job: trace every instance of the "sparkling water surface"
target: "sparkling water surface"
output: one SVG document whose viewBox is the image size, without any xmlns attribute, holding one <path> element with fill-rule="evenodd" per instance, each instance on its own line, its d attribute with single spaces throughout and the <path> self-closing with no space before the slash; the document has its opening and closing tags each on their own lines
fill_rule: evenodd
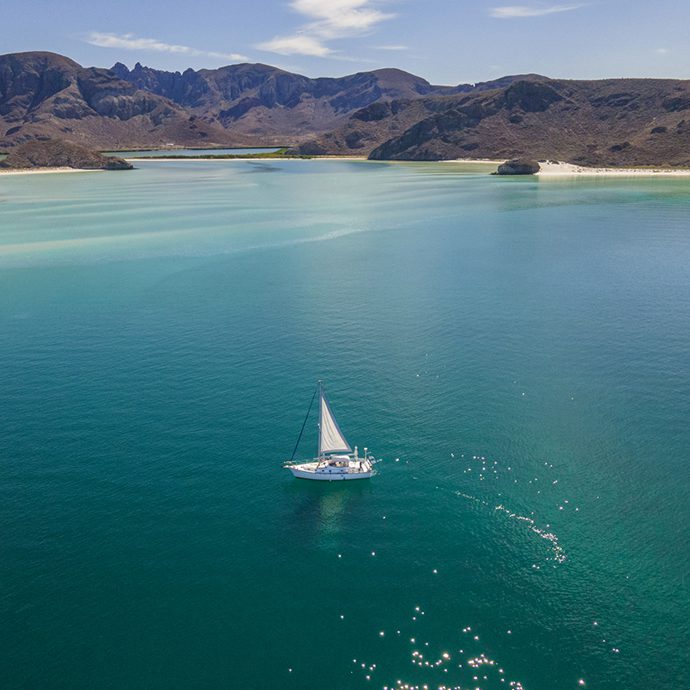
<svg viewBox="0 0 690 690">
<path fill-rule="evenodd" d="M 0 176 L 0 685 L 4 688 L 387 688 L 404 687 L 565 689 L 677 688 L 689 687 L 690 574 L 690 179 L 505 179 L 488 176 L 483 166 L 329 161 L 145 162 L 132 172 Z M 329 484 L 295 480 L 279 465 L 290 455 L 317 378 L 324 378 L 335 413 L 349 440 L 383 458 L 372 481 Z M 315 451 L 315 420 L 305 430 L 302 458 Z"/>
</svg>

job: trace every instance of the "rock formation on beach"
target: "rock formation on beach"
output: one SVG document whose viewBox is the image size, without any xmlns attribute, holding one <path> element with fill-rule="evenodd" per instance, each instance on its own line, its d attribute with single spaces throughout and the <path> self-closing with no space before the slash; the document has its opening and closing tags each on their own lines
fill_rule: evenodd
<svg viewBox="0 0 690 690">
<path fill-rule="evenodd" d="M 62 168 L 69 168 L 91 170 L 125 170 L 134 168 L 131 164 L 121 158 L 103 155 L 79 145 L 60 140 L 30 141 L 13 148 L 5 160 L 0 162 L 0 168 L 7 169 Z"/>
<path fill-rule="evenodd" d="M 540 171 L 540 166 L 538 162 L 524 159 L 512 159 L 498 166 L 497 170 L 495 174 L 500 175 L 530 175 L 535 174 Z"/>
</svg>

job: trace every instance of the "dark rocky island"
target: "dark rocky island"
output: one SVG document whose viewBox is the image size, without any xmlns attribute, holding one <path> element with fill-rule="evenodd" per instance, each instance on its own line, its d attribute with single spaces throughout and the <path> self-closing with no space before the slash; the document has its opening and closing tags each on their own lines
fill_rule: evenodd
<svg viewBox="0 0 690 690">
<path fill-rule="evenodd" d="M 110 156 L 105 156 L 100 153 L 70 142 L 59 140 L 29 141 L 11 150 L 7 158 L 0 162 L 0 169 L 68 168 L 88 170 L 125 170 L 134 168 L 131 164 L 121 158 Z"/>
<path fill-rule="evenodd" d="M 512 159 L 498 166 L 497 170 L 495 174 L 500 175 L 530 175 L 535 174 L 540 171 L 540 166 L 538 162 L 525 159 Z"/>
</svg>

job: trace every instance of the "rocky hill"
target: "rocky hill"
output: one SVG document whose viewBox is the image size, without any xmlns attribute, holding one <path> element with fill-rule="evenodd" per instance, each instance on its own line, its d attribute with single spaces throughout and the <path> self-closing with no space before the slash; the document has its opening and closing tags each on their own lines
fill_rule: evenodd
<svg viewBox="0 0 690 690">
<path fill-rule="evenodd" d="M 0 161 L 0 169 L 67 168 L 94 170 L 125 170 L 134 168 L 131 164 L 121 158 L 110 156 L 105 156 L 100 153 L 69 142 L 57 140 L 49 141 L 30 141 L 13 148 L 5 160 Z"/>
<path fill-rule="evenodd" d="M 669 165 L 690 166 L 690 80 L 629 79 L 588 81 L 538 79 L 513 81 L 508 87 L 444 98 L 427 98 L 413 102 L 390 102 L 384 112 L 370 108 L 354 114 L 346 125 L 326 138 L 338 152 L 355 151 L 360 140 L 372 159 L 431 160 L 462 158 L 497 158 L 523 157 L 537 160 L 554 159 L 585 165 L 629 166 L 634 165 Z"/>
</svg>

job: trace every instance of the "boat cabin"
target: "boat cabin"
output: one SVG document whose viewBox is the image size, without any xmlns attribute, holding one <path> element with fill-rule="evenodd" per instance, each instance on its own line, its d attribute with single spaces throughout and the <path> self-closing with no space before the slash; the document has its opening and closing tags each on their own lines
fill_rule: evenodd
<svg viewBox="0 0 690 690">
<path fill-rule="evenodd" d="M 325 461 L 329 467 L 348 467 L 350 463 L 350 457 L 347 455 L 332 455 L 327 457 Z"/>
</svg>

